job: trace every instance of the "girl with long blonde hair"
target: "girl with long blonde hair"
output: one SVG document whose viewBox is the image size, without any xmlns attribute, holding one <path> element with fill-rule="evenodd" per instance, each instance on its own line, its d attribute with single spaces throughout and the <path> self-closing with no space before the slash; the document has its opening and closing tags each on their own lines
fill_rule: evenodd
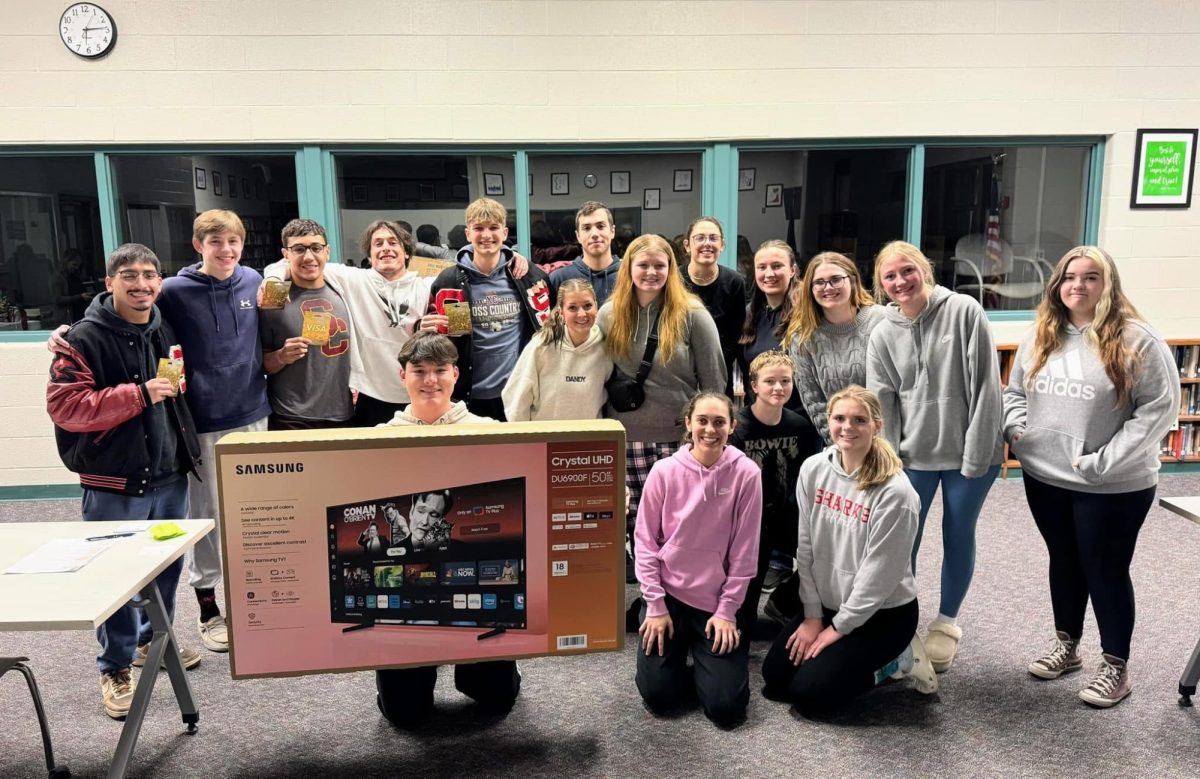
<svg viewBox="0 0 1200 779">
<path fill-rule="evenodd" d="M 883 310 L 865 288 L 854 260 L 836 252 L 823 252 L 810 259 L 801 282 L 792 291 L 792 311 L 782 343 L 797 366 L 796 389 L 806 412 L 825 441 L 831 442 L 826 416 L 828 399 L 841 389 L 852 384 L 864 385 L 866 381 L 866 348 L 871 332 L 883 317 Z"/>
<path fill-rule="evenodd" d="M 790 702 L 804 715 L 823 714 L 839 709 L 892 673 L 912 676 L 918 690 L 929 694 L 937 690 L 936 676 L 915 633 L 918 620 L 916 589 L 909 558 L 917 530 L 920 500 L 904 473 L 900 459 L 881 435 L 884 423 L 877 397 L 857 384 L 832 395 L 827 410 L 834 445 L 804 461 L 796 486 L 799 520 L 797 555 L 801 600 L 806 606 L 778 636 L 765 658 L 762 669 L 767 697 Z"/>
<path fill-rule="evenodd" d="M 1049 553 L 1049 585 L 1056 632 L 1048 652 L 1028 665 L 1029 673 L 1041 679 L 1056 679 L 1083 666 L 1079 649 L 1087 603 L 1091 602 L 1100 634 L 1102 654 L 1091 682 L 1078 693 L 1083 702 L 1103 709 L 1120 703 L 1132 690 L 1128 664 L 1134 621 L 1134 594 L 1129 572 L 1138 534 L 1153 501 L 1159 474 L 1159 443 L 1179 413 L 1180 387 L 1174 357 L 1163 339 L 1145 323 L 1122 291 L 1114 261 L 1107 252 L 1092 245 L 1069 250 L 1053 270 L 1032 331 L 1020 345 L 1004 396 L 1004 433 L 1021 462 L 1027 501 Z"/>
<path fill-rule="evenodd" d="M 915 245 L 895 240 L 882 248 L 875 260 L 875 289 L 893 301 L 885 309 L 885 318 L 871 333 L 867 353 L 867 385 L 880 399 L 886 421 L 885 434 L 898 453 L 921 500 L 921 514 L 912 555 L 914 572 L 925 519 L 940 485 L 942 494 L 942 534 L 943 546 L 939 613 L 929 625 L 925 644 L 935 671 L 946 671 L 953 662 L 963 632 L 956 620 L 973 578 L 975 558 L 975 530 L 984 501 L 998 473 L 1002 457 L 1000 377 L 996 351 L 985 312 L 974 298 L 935 285 L 931 264 Z"/>
</svg>

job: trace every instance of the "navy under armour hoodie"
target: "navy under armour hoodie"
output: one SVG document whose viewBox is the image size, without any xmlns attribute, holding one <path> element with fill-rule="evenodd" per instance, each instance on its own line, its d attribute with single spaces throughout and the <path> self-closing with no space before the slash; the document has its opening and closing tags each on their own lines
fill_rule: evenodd
<svg viewBox="0 0 1200 779">
<path fill-rule="evenodd" d="M 263 279 L 256 270 L 239 265 L 228 279 L 218 280 L 200 271 L 201 263 L 183 269 L 175 276 L 164 280 L 157 304 L 183 348 L 189 405 L 198 433 L 225 431 L 255 422 L 270 414 L 258 327 L 257 291 Z"/>
</svg>

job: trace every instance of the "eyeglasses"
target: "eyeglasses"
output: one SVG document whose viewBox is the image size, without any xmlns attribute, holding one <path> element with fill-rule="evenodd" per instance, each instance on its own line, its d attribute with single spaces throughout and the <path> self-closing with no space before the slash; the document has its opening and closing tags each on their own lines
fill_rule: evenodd
<svg viewBox="0 0 1200 779">
<path fill-rule="evenodd" d="M 285 247 L 285 250 L 295 257 L 300 258 L 304 256 L 311 251 L 314 256 L 318 256 L 328 248 L 327 244 L 314 244 L 308 245 L 298 244 Z"/>
<path fill-rule="evenodd" d="M 154 281 L 160 279 L 161 275 L 159 272 L 150 270 L 141 272 L 130 270 L 119 271 L 114 275 L 125 282 L 135 282 L 140 278 L 146 281 Z"/>
<path fill-rule="evenodd" d="M 689 238 L 690 242 L 699 244 L 703 243 L 718 244 L 722 242 L 722 237 L 718 234 L 711 234 L 707 235 L 701 234 L 697 234 Z"/>
<path fill-rule="evenodd" d="M 834 289 L 841 287 L 843 283 L 845 283 L 849 277 L 848 275 L 840 275 L 822 279 L 815 279 L 812 286 L 817 289 L 823 289 L 827 287 Z"/>
</svg>

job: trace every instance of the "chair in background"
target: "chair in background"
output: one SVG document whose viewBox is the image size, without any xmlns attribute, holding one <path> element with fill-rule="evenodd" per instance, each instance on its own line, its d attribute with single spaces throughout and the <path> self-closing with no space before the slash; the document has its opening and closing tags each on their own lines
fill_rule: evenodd
<svg viewBox="0 0 1200 779">
<path fill-rule="evenodd" d="M 51 779 L 66 779 L 72 775 L 66 765 L 55 765 L 49 728 L 39 691 L 31 669 L 26 664 L 28 658 L 22 657 L 0 657 L 0 678 L 10 670 L 15 670 L 24 676 L 34 704 L 41 732 L 48 774 Z"/>
<path fill-rule="evenodd" d="M 975 281 L 956 284 L 956 291 L 977 295 L 980 304 L 984 306 L 984 292 L 1006 299 L 1029 300 L 1040 296 L 1045 289 L 1046 273 L 1039 261 L 1033 258 L 1014 256 L 1011 246 L 1006 241 L 1000 240 L 1001 251 L 999 261 L 987 255 L 986 238 L 983 234 L 969 234 L 958 240 L 952 258 L 955 277 L 964 277 Z M 1018 274 L 1013 271 L 1019 266 L 1025 271 Z"/>
</svg>

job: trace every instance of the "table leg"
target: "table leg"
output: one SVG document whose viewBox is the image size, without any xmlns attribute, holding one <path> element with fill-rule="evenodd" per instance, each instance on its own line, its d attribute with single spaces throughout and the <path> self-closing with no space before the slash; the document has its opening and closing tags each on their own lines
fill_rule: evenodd
<svg viewBox="0 0 1200 779">
<path fill-rule="evenodd" d="M 1200 679 L 1200 641 L 1195 647 L 1188 663 L 1180 679 L 1178 689 L 1181 697 L 1179 703 L 1182 707 L 1192 707 L 1191 696 L 1197 692 L 1197 684 Z"/>
<path fill-rule="evenodd" d="M 199 715 L 192 691 L 179 655 L 171 623 L 161 602 L 161 596 L 155 582 L 151 581 L 133 604 L 145 610 L 153 628 L 153 636 L 147 655 L 108 775 L 109 779 L 120 779 L 124 776 L 141 727 L 161 664 L 165 663 L 188 734 L 196 733 Z"/>
</svg>

